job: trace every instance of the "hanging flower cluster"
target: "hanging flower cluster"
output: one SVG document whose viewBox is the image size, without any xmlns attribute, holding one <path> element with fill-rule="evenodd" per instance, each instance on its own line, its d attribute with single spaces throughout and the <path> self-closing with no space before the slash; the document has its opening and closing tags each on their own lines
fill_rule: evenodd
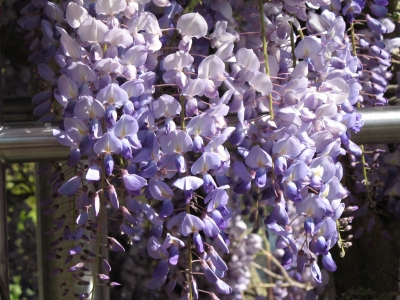
<svg viewBox="0 0 400 300">
<path fill-rule="evenodd" d="M 181 286 L 181 299 L 199 299 L 199 292 L 207 293 L 213 299 L 233 291 L 223 279 L 227 276 L 238 296 L 247 284 L 236 286 L 222 253 L 229 253 L 232 232 L 231 219 L 239 213 L 250 214 L 256 234 L 263 221 L 266 231 L 277 236 L 275 247 L 281 250 L 281 265 L 287 269 L 295 262 L 298 274 L 307 268 L 317 284 L 323 280 L 318 262 L 319 256 L 326 271 L 336 271 L 336 265 L 329 251 L 338 241 L 342 251 L 351 244 L 340 237 L 340 230 L 350 230 L 351 218 L 342 218 L 345 207 L 343 200 L 350 193 L 342 186 L 343 168 L 339 158 L 347 153 L 356 159 L 364 150 L 352 142 L 349 129 L 357 134 L 363 124 L 356 107 L 364 104 L 383 105 L 388 102 L 383 96 L 390 77 L 388 58 L 397 41 L 384 40 L 382 34 L 392 31 L 394 26 L 386 16 L 385 1 L 368 2 L 369 9 L 378 19 L 361 13 L 366 5 L 365 1 L 283 1 L 279 2 L 247 1 L 191 1 L 185 9 L 176 1 L 161 0 L 63 1 L 60 5 L 44 0 L 34 0 L 24 8 L 20 25 L 30 31 L 31 60 L 38 64 L 38 71 L 49 87 L 32 98 L 36 106 L 34 113 L 42 121 L 61 120 L 60 127 L 52 132 L 60 143 L 71 148 L 67 164 L 76 173 L 67 181 L 61 166 L 52 172 L 48 180 L 53 186 L 53 195 L 41 203 L 49 214 L 68 206 L 53 231 L 64 231 L 52 246 L 68 241 L 65 268 L 52 271 L 57 273 L 67 270 L 81 283 L 79 275 L 90 270 L 86 266 L 93 262 L 92 273 L 101 281 L 109 280 L 109 276 L 96 269 L 101 259 L 107 272 L 111 266 L 99 255 L 102 246 L 114 251 L 125 251 L 116 238 L 108 237 L 106 245 L 102 241 L 102 227 L 107 207 L 113 207 L 121 232 L 129 236 L 140 235 L 146 222 L 151 223 L 150 236 L 146 241 L 148 254 L 155 260 L 152 278 L 146 286 L 150 289 L 164 288 L 171 293 L 178 282 Z M 235 257 L 252 259 L 262 244 L 256 237 L 247 236 L 255 248 L 242 253 L 234 249 Z M 239 197 L 245 210 L 233 210 L 230 198 Z M 197 283 L 202 275 L 211 287 L 206 292 Z M 87 250 L 87 244 L 97 244 L 97 254 Z M 74 294 L 79 298 L 95 297 L 92 293 Z M 354 30 L 358 21 L 367 23 L 361 30 Z M 56 249 L 48 258 L 61 259 Z M 64 297 L 74 292 L 66 287 Z M 61 202 L 61 195 L 71 200 Z M 41 173 L 51 172 L 47 166 Z M 111 287 L 119 284 L 107 281 Z"/>
</svg>

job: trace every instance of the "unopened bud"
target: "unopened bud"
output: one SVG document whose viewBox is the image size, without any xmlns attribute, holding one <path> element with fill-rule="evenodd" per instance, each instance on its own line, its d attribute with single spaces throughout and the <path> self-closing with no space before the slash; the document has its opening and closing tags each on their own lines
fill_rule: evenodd
<svg viewBox="0 0 400 300">
<path fill-rule="evenodd" d="M 350 206 L 346 208 L 345 211 L 346 212 L 352 212 L 358 210 L 358 206 Z"/>
<path fill-rule="evenodd" d="M 345 227 L 344 231 L 349 231 L 353 228 L 351 227 L 353 226 L 349 225 Z"/>
<path fill-rule="evenodd" d="M 376 149 L 372 152 L 379 153 L 383 153 L 386 151 L 382 149 Z"/>
<path fill-rule="evenodd" d="M 350 235 L 344 240 L 349 241 L 353 238 L 353 235 Z"/>
<path fill-rule="evenodd" d="M 346 242 L 342 245 L 344 245 L 344 247 L 348 248 L 352 246 L 352 243 L 350 242 Z"/>
</svg>

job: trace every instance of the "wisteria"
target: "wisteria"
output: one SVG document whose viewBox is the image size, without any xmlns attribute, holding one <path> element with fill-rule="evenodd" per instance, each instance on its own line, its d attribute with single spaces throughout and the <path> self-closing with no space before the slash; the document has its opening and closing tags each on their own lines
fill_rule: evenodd
<svg viewBox="0 0 400 300">
<path fill-rule="evenodd" d="M 71 297 L 96 299 L 95 285 L 104 284 L 113 287 L 121 284 L 110 280 L 111 265 L 102 254 L 103 248 L 120 253 L 126 250 L 117 238 L 107 235 L 107 224 L 114 223 L 127 238 L 132 247 L 142 247 L 152 259 L 148 290 L 165 290 L 180 299 L 243 299 L 243 293 L 251 283 L 251 268 L 266 272 L 265 293 L 258 298 L 279 299 L 295 295 L 312 297 L 322 293 L 329 279 L 327 274 L 338 269 L 330 251 L 337 244 L 343 257 L 350 246 L 353 212 L 363 205 L 352 198 L 344 182 L 344 161 L 349 160 L 353 167 L 356 186 L 372 202 L 371 182 L 375 173 L 368 170 L 378 157 L 371 158 L 367 155 L 381 153 L 383 149 L 358 146 L 350 138 L 362 129 L 363 123 L 357 107 L 386 105 L 385 91 L 391 78 L 390 52 L 400 46 L 399 38 L 385 39 L 383 35 L 394 31 L 394 25 L 387 15 L 387 1 L 289 0 L 271 2 L 220 0 L 216 1 L 134 0 L 61 1 L 33 0 L 23 10 L 19 24 L 30 32 L 26 38 L 30 43 L 31 57 L 47 87 L 32 99 L 36 107 L 33 113 L 43 122 L 61 121 L 53 136 L 71 150 L 66 165 L 47 165 L 40 171 L 52 186 L 52 196 L 40 201 L 46 215 L 63 211 L 48 233 L 56 236 L 47 258 L 64 260 L 64 268 L 53 269 L 53 274 L 70 272 L 70 279 L 62 286 L 64 299 Z M 400 196 L 400 185 L 393 179 L 379 195 L 389 197 L 389 205 L 396 216 L 400 218 L 400 205 L 394 198 Z M 397 149 L 382 159 L 398 177 L 399 153 Z M 73 290 L 74 284 L 90 285 L 85 276 L 93 276 L 92 290 L 82 293 Z M 261 256 L 264 266 L 256 261 Z"/>
</svg>

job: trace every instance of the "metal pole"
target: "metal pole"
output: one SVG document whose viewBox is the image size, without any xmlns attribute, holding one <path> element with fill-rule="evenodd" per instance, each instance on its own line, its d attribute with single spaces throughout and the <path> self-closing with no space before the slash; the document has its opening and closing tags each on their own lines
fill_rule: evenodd
<svg viewBox="0 0 400 300">
<path fill-rule="evenodd" d="M 377 144 L 400 143 L 400 106 L 382 106 L 380 107 L 374 107 L 358 109 L 357 110 L 362 116 L 364 121 L 364 125 L 360 132 L 356 134 L 353 134 L 351 140 L 357 144 Z"/>
<path fill-rule="evenodd" d="M 36 176 L 36 183 L 35 194 L 37 206 L 37 248 L 38 268 L 39 298 L 40 300 L 53 299 L 62 299 L 62 293 L 65 290 L 59 287 L 68 274 L 59 274 L 55 276 L 51 276 L 51 273 L 54 268 L 63 268 L 63 262 L 60 260 L 46 260 L 45 258 L 46 254 L 50 253 L 51 249 L 50 245 L 51 241 L 57 239 L 62 232 L 62 229 L 58 234 L 51 235 L 51 237 L 45 235 L 44 231 L 54 227 L 53 220 L 60 216 L 60 213 L 49 216 L 42 216 L 42 208 L 40 205 L 40 201 L 51 195 L 51 190 L 44 177 Z M 42 164 L 36 163 L 35 169 L 36 173 L 40 168 Z"/>
<path fill-rule="evenodd" d="M 45 161 L 64 160 L 68 157 L 69 151 L 68 147 L 60 145 L 57 140 L 53 137 L 52 130 L 53 128 L 57 128 L 57 124 L 45 123 L 14 123 L 3 126 L 0 130 L 0 161 L 7 162 L 30 162 Z"/>
<path fill-rule="evenodd" d="M 0 161 L 5 162 L 22 162 L 64 160 L 68 157 L 69 151 L 68 147 L 59 144 L 52 134 L 52 129 L 57 128 L 57 124 L 45 123 L 17 123 L 3 126 L 0 130 Z M 400 106 L 389 106 L 387 107 L 375 107 L 358 109 L 358 112 L 361 114 L 365 124 L 361 131 L 357 134 L 352 134 L 352 140 L 357 144 L 400 143 Z M 236 125 L 234 121 L 229 120 L 232 126 Z"/>
<path fill-rule="evenodd" d="M 37 251 L 39 275 L 39 300 L 58 299 L 63 299 L 62 295 L 64 291 L 69 286 L 61 286 L 65 282 L 72 286 L 73 291 L 70 290 L 70 297 L 76 293 L 91 293 L 93 286 L 93 276 L 85 276 L 80 279 L 89 282 L 89 285 L 78 285 L 71 276 L 72 274 L 65 271 L 54 276 L 51 274 L 53 269 L 58 268 L 64 269 L 64 263 L 65 257 L 61 259 L 51 260 L 46 259 L 46 254 L 50 253 L 54 247 L 50 247 L 50 243 L 63 235 L 63 229 L 59 230 L 56 234 L 46 235 L 44 232 L 54 227 L 54 221 L 65 213 L 61 208 L 56 212 L 45 217 L 42 212 L 47 209 L 40 206 L 40 200 L 47 198 L 52 194 L 51 188 L 47 182 L 45 177 L 36 175 L 36 182 L 37 216 Z M 97 285 L 94 291 L 96 300 L 109 300 L 109 288 L 104 285 Z M 65 254 L 67 249 L 77 245 L 80 242 L 69 241 L 65 241 L 56 247 L 64 247 L 63 252 L 58 253 L 61 255 Z M 97 248 L 97 244 L 95 240 L 91 240 L 91 243 L 84 245 L 86 249 L 96 254 Z M 107 217 L 104 213 L 104 218 L 101 223 L 102 225 L 102 233 L 107 234 Z M 94 264 L 86 264 L 85 267 L 89 268 L 94 274 L 94 270 L 101 270 L 102 266 L 100 262 L 99 266 L 94 266 Z M 108 250 L 102 246 L 101 253 L 102 257 L 108 259 Z M 43 163 L 35 163 L 36 173 L 43 165 Z M 103 244 L 107 244 L 107 239 L 103 236 L 100 236 Z M 63 197 L 61 202 L 65 202 L 67 198 Z M 91 232 L 84 232 L 89 237 Z M 71 215 L 66 215 L 67 218 Z M 101 273 L 105 273 L 103 270 Z"/>
<path fill-rule="evenodd" d="M 69 152 L 69 148 L 59 144 L 52 134 L 52 129 L 57 128 L 57 124 L 30 123 L 8 124 L 4 126 L 0 123 L 0 198 L 0 224 L 1 228 L 0 237 L 0 288 L 3 292 L 3 298 L 7 300 L 9 296 L 8 279 L 7 227 L 7 213 L 5 197 L 5 189 L 4 166 L 2 163 L 62 160 L 65 160 Z M 378 107 L 358 109 L 364 120 L 365 124 L 360 133 L 353 135 L 352 140 L 358 144 L 400 143 L 400 106 L 390 106 L 388 107 Z M 43 257 L 47 252 L 47 248 L 48 242 L 47 237 L 39 236 L 44 228 L 49 228 L 50 223 L 44 220 L 40 214 L 38 220 L 39 256 L 39 266 L 41 269 L 41 290 L 52 295 L 53 291 L 53 287 L 58 287 L 53 283 L 54 277 L 50 277 L 52 266 L 48 261 L 44 261 Z M 100 288 L 96 295 L 96 299 L 108 299 L 109 294 Z M 37 185 L 37 191 L 41 193 L 37 195 L 40 200 L 46 193 L 44 186 Z M 47 296 L 42 299 L 59 299 L 58 296 Z M 2 114 L 0 110 L 0 122 L 2 121 Z M 233 120 L 228 123 L 236 124 Z"/>
</svg>

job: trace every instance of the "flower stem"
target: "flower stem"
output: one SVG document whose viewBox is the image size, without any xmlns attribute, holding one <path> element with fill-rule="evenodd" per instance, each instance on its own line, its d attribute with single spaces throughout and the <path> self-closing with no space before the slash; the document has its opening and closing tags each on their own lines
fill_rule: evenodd
<svg viewBox="0 0 400 300">
<path fill-rule="evenodd" d="M 295 56 L 295 44 L 294 37 L 293 24 L 291 24 L 290 39 L 291 43 L 291 47 L 293 66 L 295 68 L 297 64 L 297 60 Z"/>
<path fill-rule="evenodd" d="M 366 190 L 367 196 L 367 200 L 371 202 L 371 197 L 369 189 L 369 183 L 366 166 L 364 145 L 360 145 L 361 152 L 361 159 L 363 171 L 364 182 Z M 356 45 L 355 39 L 354 22 L 350 25 L 351 40 L 352 46 L 352 52 L 353 56 L 357 56 Z M 357 108 L 361 108 L 360 102 L 357 102 Z"/>
<path fill-rule="evenodd" d="M 181 113 L 180 112 L 181 120 L 181 130 L 184 131 L 185 131 L 185 110 L 184 110 L 185 108 L 184 104 L 185 100 L 184 96 L 181 95 L 180 97 Z"/>
<path fill-rule="evenodd" d="M 342 259 L 345 255 L 345 251 L 342 238 L 341 239 L 340 229 L 340 225 L 338 220 L 337 219 L 336 224 L 338 235 L 338 244 L 340 248 L 340 257 L 342 257 Z"/>
<path fill-rule="evenodd" d="M 264 57 L 266 74 L 270 77 L 270 71 L 268 59 L 267 45 L 266 36 L 265 24 L 263 8 L 263 0 L 259 0 L 259 10 L 260 14 L 262 35 L 263 45 L 263 53 Z M 273 102 L 272 93 L 269 96 L 269 103 L 270 121 L 274 120 Z M 274 185 L 274 162 L 272 162 L 271 172 L 272 176 L 272 182 Z"/>
</svg>

